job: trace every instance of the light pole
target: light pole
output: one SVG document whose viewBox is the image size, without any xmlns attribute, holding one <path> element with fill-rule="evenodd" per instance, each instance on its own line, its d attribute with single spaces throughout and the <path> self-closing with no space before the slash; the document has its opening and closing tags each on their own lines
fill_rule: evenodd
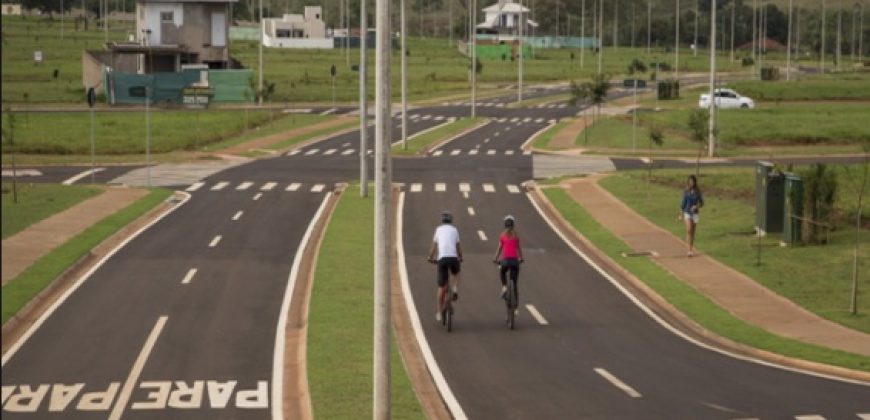
<svg viewBox="0 0 870 420">
<path fill-rule="evenodd" d="M 584 63 L 585 41 L 585 0 L 581 0 L 581 39 L 580 60 L 581 68 L 584 68 Z"/>
<path fill-rule="evenodd" d="M 788 5 L 788 15 L 787 38 L 787 54 L 786 77 L 786 81 L 790 81 L 791 57 L 791 52 L 792 44 L 791 46 L 792 34 L 792 0 L 789 0 Z"/>
<path fill-rule="evenodd" d="M 820 58 L 820 63 L 821 73 L 825 73 L 825 67 L 826 33 L 826 0 L 822 0 L 821 26 L 821 35 Z"/>
<path fill-rule="evenodd" d="M 387 420 L 391 418 L 390 401 L 390 339 L 390 304 L 392 239 L 391 234 L 392 184 L 391 159 L 390 154 L 391 94 L 390 42 L 391 38 L 390 19 L 390 0 L 377 0 L 376 5 L 377 16 L 376 21 L 377 32 L 376 67 L 376 120 L 375 139 L 376 143 L 375 164 L 375 253 L 374 276 L 375 281 L 374 312 L 374 375 L 373 416 L 374 420 Z"/>
<path fill-rule="evenodd" d="M 604 0 L 598 0 L 599 9 L 598 12 L 598 62 L 597 74 L 600 76 L 602 74 L 603 64 L 603 55 L 604 51 L 603 46 L 603 6 Z"/>
<path fill-rule="evenodd" d="M 679 58 L 680 24 L 680 1 L 676 0 L 675 30 L 675 65 L 674 69 L 675 73 L 675 78 L 678 82 L 679 78 Z"/>
<path fill-rule="evenodd" d="M 104 13 L 103 25 L 104 33 L 104 44 L 108 44 L 108 28 L 109 16 L 108 18 L 109 12 L 109 5 L 108 0 L 105 0 Z"/>
<path fill-rule="evenodd" d="M 652 0 L 647 0 L 647 18 L 648 16 L 647 23 L 647 53 L 649 54 L 651 51 L 651 18 Z"/>
<path fill-rule="evenodd" d="M 368 123 L 367 110 L 367 15 L 366 4 L 368 0 L 360 0 L 360 25 L 361 29 L 360 38 L 360 66 L 359 70 L 360 86 L 360 152 L 359 156 L 360 160 L 360 191 L 361 197 L 368 197 L 368 191 L 367 150 L 367 129 Z"/>
<path fill-rule="evenodd" d="M 472 60 L 471 79 L 472 83 L 471 96 L 471 116 L 472 118 L 476 117 L 476 80 L 477 64 L 476 41 L 476 27 L 477 11 L 476 0 L 471 0 L 472 4 L 470 32 L 471 36 L 471 54 Z"/>
<path fill-rule="evenodd" d="M 517 22 L 519 35 L 518 38 L 518 103 L 523 100 L 523 59 L 524 54 L 523 49 L 523 32 L 526 20 L 523 16 L 524 10 L 523 1 L 520 0 L 519 22 Z"/>
<path fill-rule="evenodd" d="M 146 128 L 146 186 L 151 188 L 151 176 L 150 153 L 151 133 L 150 110 L 150 86 L 145 86 L 145 106 Z"/>
<path fill-rule="evenodd" d="M 712 0 L 711 5 L 711 27 L 709 47 L 710 51 L 710 81 L 709 96 L 710 100 L 709 121 L 709 138 L 708 153 L 709 157 L 715 156 L 716 138 L 716 128 L 714 111 L 716 107 L 714 94 L 716 75 L 716 0 Z"/>
<path fill-rule="evenodd" d="M 63 39 L 64 37 L 64 5 L 63 0 L 60 0 L 60 38 Z"/>
<path fill-rule="evenodd" d="M 405 0 L 400 0 L 400 9 L 401 48 L 400 52 L 401 56 L 400 60 L 401 66 L 401 99 L 402 103 L 401 124 L 402 146 L 403 150 L 407 149 L 407 66 L 407 37 L 406 4 Z"/>
<path fill-rule="evenodd" d="M 258 101 L 258 105 L 262 105 L 263 101 L 263 46 L 265 31 L 265 26 L 263 20 L 263 9 L 262 0 L 259 0 L 259 10 L 258 14 L 259 16 L 260 32 L 258 50 L 258 95 L 257 93 Z"/>
<path fill-rule="evenodd" d="M 694 25 L 693 50 L 693 56 L 697 56 L 698 46 L 698 25 L 699 3 L 698 5 L 699 0 L 694 0 L 695 5 L 694 18 L 694 22 L 693 27 Z"/>
</svg>

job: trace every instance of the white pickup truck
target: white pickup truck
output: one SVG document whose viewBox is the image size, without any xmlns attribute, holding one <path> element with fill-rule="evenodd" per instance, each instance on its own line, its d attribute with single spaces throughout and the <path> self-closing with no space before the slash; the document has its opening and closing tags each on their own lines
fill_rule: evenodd
<svg viewBox="0 0 870 420">
<path fill-rule="evenodd" d="M 716 106 L 721 109 L 734 108 L 754 108 L 754 101 L 750 98 L 741 95 L 731 89 L 720 88 L 715 90 L 714 93 Z M 701 94 L 698 103 L 699 108 L 709 108 L 709 94 Z"/>
</svg>

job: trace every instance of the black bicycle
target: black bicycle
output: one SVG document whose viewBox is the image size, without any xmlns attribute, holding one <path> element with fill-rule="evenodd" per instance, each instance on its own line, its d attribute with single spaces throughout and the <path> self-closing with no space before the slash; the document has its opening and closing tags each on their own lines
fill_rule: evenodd
<svg viewBox="0 0 870 420">
<path fill-rule="evenodd" d="M 452 331 L 452 321 L 454 313 L 453 302 L 456 298 L 456 296 L 450 289 L 448 278 L 448 283 L 443 287 L 440 293 L 440 302 L 441 320 L 442 324 L 446 329 L 448 333 Z M 438 260 L 429 260 L 430 263 L 437 264 Z"/>
<path fill-rule="evenodd" d="M 507 315 L 506 323 L 511 330 L 515 329 L 516 318 L 516 314 L 518 306 L 518 287 L 516 279 L 509 275 L 507 279 L 507 289 L 503 297 L 506 303 Z M 495 264 L 501 268 L 501 265 L 499 261 L 494 261 Z"/>
</svg>

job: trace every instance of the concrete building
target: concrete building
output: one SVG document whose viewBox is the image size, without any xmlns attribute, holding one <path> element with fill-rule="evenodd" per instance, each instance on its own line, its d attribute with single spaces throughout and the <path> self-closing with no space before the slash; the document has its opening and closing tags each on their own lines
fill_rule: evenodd
<svg viewBox="0 0 870 420">
<path fill-rule="evenodd" d="M 523 33 L 526 35 L 532 34 L 538 26 L 538 23 L 528 18 L 530 10 L 518 3 L 511 2 L 510 0 L 500 0 L 496 3 L 483 9 L 485 15 L 484 22 L 477 25 L 476 33 L 481 34 L 507 36 L 514 36 L 518 35 L 521 24 L 524 24 Z"/>
<path fill-rule="evenodd" d="M 327 36 L 327 31 L 325 23 L 322 18 L 322 6 L 306 6 L 303 14 L 285 14 L 280 18 L 271 18 L 263 19 L 263 45 L 267 47 L 294 48 L 316 48 L 331 49 L 334 45 L 333 39 Z"/>
<path fill-rule="evenodd" d="M 21 4 L 11 3 L 2 4 L 2 16 L 18 16 L 22 15 L 22 9 Z"/>
</svg>

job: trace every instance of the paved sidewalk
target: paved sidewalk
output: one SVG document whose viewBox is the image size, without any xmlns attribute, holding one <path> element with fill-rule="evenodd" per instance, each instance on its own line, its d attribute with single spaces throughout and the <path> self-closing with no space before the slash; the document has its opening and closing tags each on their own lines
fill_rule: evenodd
<svg viewBox="0 0 870 420">
<path fill-rule="evenodd" d="M 111 187 L 99 195 L 82 202 L 32 225 L 20 232 L 2 241 L 2 281 L 3 285 L 29 267 L 40 258 L 97 222 L 129 205 L 148 194 L 148 190 Z"/>
<path fill-rule="evenodd" d="M 752 279 L 706 255 L 698 255 L 692 258 L 687 258 L 685 242 L 650 222 L 598 185 L 598 181 L 603 176 L 591 176 L 569 181 L 562 184 L 571 197 L 581 205 L 603 226 L 620 238 L 634 250 L 655 251 L 659 255 L 652 260 L 665 269 L 707 296 L 736 317 L 778 335 L 825 347 L 837 349 L 870 357 L 870 334 L 850 329 L 820 317 L 769 290 Z"/>
</svg>

